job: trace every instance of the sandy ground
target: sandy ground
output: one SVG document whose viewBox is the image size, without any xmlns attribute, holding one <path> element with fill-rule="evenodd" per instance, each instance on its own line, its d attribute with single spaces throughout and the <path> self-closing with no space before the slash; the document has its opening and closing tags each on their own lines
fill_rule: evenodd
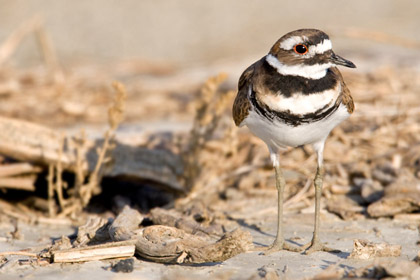
<svg viewBox="0 0 420 280">
<path fill-rule="evenodd" d="M 387 257 L 374 260 L 358 260 L 349 258 L 353 245 L 353 239 L 367 239 L 372 242 L 398 244 L 402 246 L 401 256 L 397 258 L 391 258 L 387 260 L 413 260 L 419 250 L 416 244 L 419 238 L 417 228 L 418 220 L 411 223 L 400 221 L 393 221 L 389 219 L 377 220 L 342 221 L 334 215 L 325 212 L 322 216 L 321 237 L 331 247 L 341 250 L 342 253 L 335 254 L 323 252 L 318 252 L 308 255 L 284 251 L 267 255 L 261 255 L 261 251 L 257 249 L 236 256 L 222 263 L 195 265 L 166 265 L 135 259 L 133 273 L 118 273 L 110 271 L 110 266 L 117 261 L 95 261 L 79 264 L 53 264 L 46 266 L 35 267 L 28 264 L 19 264 L 19 260 L 25 260 L 23 256 L 15 256 L 8 267 L 2 268 L 1 279 L 58 279 L 110 279 L 195 279 L 199 277 L 203 279 L 262 279 L 264 274 L 274 271 L 284 279 L 301 279 L 312 277 L 332 265 L 347 272 L 381 261 L 386 261 Z M 74 233 L 74 229 L 66 226 L 50 226 L 42 225 L 30 226 L 20 223 L 19 227 L 24 240 L 0 241 L 0 247 L 2 251 L 23 249 L 43 244 L 48 245 L 51 239 Z M 301 245 L 311 240 L 313 214 L 289 214 L 285 216 L 285 236 L 289 238 L 290 242 Z M 275 235 L 275 215 L 267 215 L 266 220 L 259 220 L 254 224 L 243 225 L 243 229 L 252 232 L 255 247 L 270 245 Z M 1 223 L 1 232 L 7 232 L 13 230 L 8 223 Z M 269 205 L 274 201 L 267 201 Z"/>
</svg>

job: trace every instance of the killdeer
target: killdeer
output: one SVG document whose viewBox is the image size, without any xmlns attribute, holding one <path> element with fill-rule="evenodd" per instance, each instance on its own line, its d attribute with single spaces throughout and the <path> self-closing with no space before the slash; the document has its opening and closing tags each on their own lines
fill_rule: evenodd
<svg viewBox="0 0 420 280">
<path fill-rule="evenodd" d="M 247 126 L 252 133 L 264 141 L 268 148 L 275 172 L 278 195 L 278 222 L 276 239 L 266 252 L 271 252 L 280 250 L 303 251 L 308 254 L 315 251 L 336 251 L 325 246 L 320 240 L 319 235 L 320 213 L 320 203 L 323 181 L 323 154 L 325 142 L 331 130 L 351 115 L 354 109 L 353 100 L 340 72 L 335 66 L 341 65 L 352 68 L 356 67 L 353 63 L 335 54 L 332 50 L 332 45 L 328 35 L 320 30 L 312 29 L 300 29 L 286 34 L 275 43 L 267 55 L 247 68 L 241 75 L 238 85 L 238 92 L 233 107 L 233 118 L 237 126 Z M 317 155 L 317 169 L 314 181 L 315 191 L 315 221 L 312 241 L 299 248 L 286 243 L 283 236 L 282 220 L 283 210 L 283 194 L 285 182 L 280 166 L 279 151 L 287 147 L 296 147 L 311 144 Z"/>
</svg>

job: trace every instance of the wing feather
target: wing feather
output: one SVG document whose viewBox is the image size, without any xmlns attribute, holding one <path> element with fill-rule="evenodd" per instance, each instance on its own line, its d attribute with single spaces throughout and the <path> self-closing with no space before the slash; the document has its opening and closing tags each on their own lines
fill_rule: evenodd
<svg viewBox="0 0 420 280">
<path fill-rule="evenodd" d="M 341 94 L 341 100 L 344 105 L 346 105 L 348 111 L 351 115 L 353 113 L 355 108 L 352 96 L 351 95 L 350 91 L 345 83 L 341 73 L 338 69 L 337 67 L 331 67 L 331 71 L 338 76 L 339 80 L 341 84 L 342 93 Z"/>
<path fill-rule="evenodd" d="M 248 98 L 248 91 L 251 84 L 251 80 L 255 70 L 255 64 L 253 64 L 244 71 L 241 76 L 238 83 L 238 92 L 233 105 L 232 112 L 234 121 L 237 126 L 241 126 L 242 121 L 248 116 L 249 111 L 251 107 L 251 104 Z"/>
</svg>

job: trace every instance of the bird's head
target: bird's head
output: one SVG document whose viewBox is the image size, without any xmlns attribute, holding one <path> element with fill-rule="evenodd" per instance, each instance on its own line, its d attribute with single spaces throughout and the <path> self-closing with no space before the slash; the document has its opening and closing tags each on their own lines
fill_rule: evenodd
<svg viewBox="0 0 420 280">
<path fill-rule="evenodd" d="M 352 68 L 357 67 L 352 62 L 341 57 L 335 54 L 332 49 L 332 44 L 327 34 L 322 31 L 315 29 L 301 29 L 290 32 L 283 36 L 274 44 L 266 58 L 268 63 L 275 68 L 280 73 L 284 75 L 291 75 L 300 76 L 313 79 L 317 79 L 322 78 L 329 67 L 340 65 Z"/>
</svg>

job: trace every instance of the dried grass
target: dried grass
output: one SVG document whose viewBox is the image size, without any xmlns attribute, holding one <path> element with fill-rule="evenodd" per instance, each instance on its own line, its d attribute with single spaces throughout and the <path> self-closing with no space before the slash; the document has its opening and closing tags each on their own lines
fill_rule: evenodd
<svg viewBox="0 0 420 280">
<path fill-rule="evenodd" d="M 190 133 L 187 144 L 183 151 L 184 167 L 185 187 L 193 192 L 199 188 L 202 188 L 204 183 L 201 177 L 203 173 L 208 171 L 203 160 L 203 151 L 211 140 L 213 140 L 215 132 L 219 125 L 222 117 L 229 105 L 233 95 L 233 91 L 223 92 L 219 91 L 220 84 L 227 79 L 227 74 L 220 74 L 217 76 L 209 78 L 202 88 L 198 100 L 196 101 L 197 105 L 196 114 L 193 122 L 193 126 Z"/>
<path fill-rule="evenodd" d="M 61 145 L 58 152 L 59 156 L 57 163 L 49 166 L 48 183 L 48 207 L 50 217 L 55 217 L 57 214 L 55 210 L 56 209 L 54 192 L 56 194 L 59 208 L 62 211 L 57 215 L 61 217 L 72 215 L 74 217 L 76 213 L 80 212 L 89 202 L 93 195 L 98 195 L 101 191 L 100 183 L 102 178 L 102 172 L 107 162 L 111 161 L 110 154 L 114 147 L 113 141 L 115 140 L 115 132 L 123 119 L 126 98 L 127 94 L 124 86 L 118 82 L 114 82 L 113 86 L 116 93 L 113 104 L 108 111 L 108 122 L 109 126 L 104 135 L 103 144 L 97 150 L 97 160 L 93 171 L 87 176 L 83 167 L 86 163 L 85 153 L 83 151 L 85 149 L 85 135 L 82 130 L 80 138 L 75 140 L 74 146 L 76 155 L 76 163 L 72 168 L 76 175 L 75 186 L 71 187 L 72 191 L 68 191 L 69 197 L 64 200 L 63 193 L 63 189 L 68 189 L 68 187 L 62 179 L 63 167 L 60 158 L 64 148 L 64 135 L 62 138 Z"/>
</svg>

